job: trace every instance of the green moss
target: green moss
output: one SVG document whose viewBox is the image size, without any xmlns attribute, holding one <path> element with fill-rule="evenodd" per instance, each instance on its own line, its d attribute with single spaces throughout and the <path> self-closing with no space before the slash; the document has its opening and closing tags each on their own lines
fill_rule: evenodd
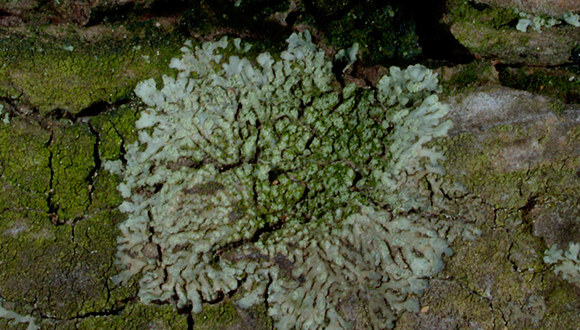
<svg viewBox="0 0 580 330">
<path fill-rule="evenodd" d="M 237 1 L 217 0 L 217 1 L 193 3 L 183 14 L 181 21 L 181 26 L 197 35 L 209 35 L 213 34 L 217 31 L 233 34 L 238 36 L 244 34 L 259 38 L 266 42 L 267 39 L 275 40 L 275 42 L 282 42 L 286 34 L 282 29 L 276 15 L 279 14 L 284 18 L 284 13 L 289 9 L 291 1 L 259 0 L 243 0 Z"/>
<path fill-rule="evenodd" d="M 115 188 L 119 178 L 95 170 L 95 159 L 94 149 L 97 144 L 97 137 L 87 124 L 67 124 L 63 122 L 44 121 L 42 125 L 13 116 L 9 125 L 0 124 L 0 180 L 4 193 L 0 195 L 0 243 L 2 250 L 0 261 L 0 276 L 4 279 L 0 285 L 0 296 L 15 305 L 15 310 L 21 314 L 48 315 L 58 319 L 73 318 L 116 308 L 116 302 L 126 298 L 134 292 L 130 286 L 114 289 L 108 279 L 119 271 L 112 265 L 116 249 L 117 223 L 122 215 L 116 209 L 119 199 Z M 119 127 L 109 131 L 131 140 L 130 131 L 120 124 L 129 117 L 134 118 L 134 112 L 128 110 L 123 114 L 104 114 L 100 117 L 109 117 L 106 122 Z M 104 132 L 99 137 L 106 141 L 108 137 Z M 54 226 L 61 223 L 71 224 Z M 117 145 L 117 156 L 120 151 Z"/>
<path fill-rule="evenodd" d="M 514 22 L 519 17 L 514 11 L 498 7 L 493 7 L 472 1 L 458 0 L 452 0 L 447 2 L 448 13 L 445 18 L 446 23 L 452 26 L 452 32 L 459 42 L 468 47 L 472 53 L 479 54 L 489 52 L 501 52 L 504 47 L 510 43 L 511 36 L 507 35 L 505 32 L 511 29 L 510 22 Z M 520 37 L 524 37 L 522 33 Z"/>
<path fill-rule="evenodd" d="M 117 229 L 114 222 L 120 218 L 118 211 L 93 213 L 90 218 L 78 223 L 74 227 L 66 226 L 53 226 L 45 215 L 27 211 L 10 211 L 3 212 L 0 216 L 0 243 L 3 248 L 0 275 L 4 279 L 0 286 L 0 296 L 10 301 L 17 302 L 25 314 L 31 313 L 37 317 L 39 313 L 61 319 L 71 318 L 115 308 L 115 302 L 127 298 L 132 292 L 130 287 L 113 289 L 108 279 L 117 272 L 112 261 L 116 248 Z"/>
<path fill-rule="evenodd" d="M 0 61 L 4 64 L 0 70 L 0 96 L 13 98 L 17 97 L 36 108 L 43 114 L 58 109 L 75 114 L 92 105 L 101 102 L 113 102 L 130 96 L 136 83 L 146 77 L 158 75 L 167 71 L 165 63 L 178 52 L 177 42 L 173 43 L 177 37 L 173 35 L 164 35 L 153 27 L 145 26 L 131 30 L 119 27 L 115 34 L 96 40 L 87 40 L 71 31 L 66 32 L 66 37 L 52 36 L 46 31 L 36 31 L 21 35 L 14 34 L 0 39 Z"/>
<path fill-rule="evenodd" d="M 120 158 L 125 147 L 136 140 L 137 136 L 134 126 L 135 121 L 137 116 L 138 108 L 135 104 L 131 103 L 115 107 L 114 111 L 109 111 L 91 118 L 89 122 L 89 126 L 98 137 L 99 143 L 99 156 L 102 161 L 111 160 Z"/>
<path fill-rule="evenodd" d="M 72 125 L 68 126 L 57 126 L 52 129 L 50 142 L 47 148 L 50 153 L 49 159 L 51 172 L 50 181 L 50 188 L 48 192 L 48 201 L 50 215 L 55 223 L 72 222 L 82 218 L 91 201 L 90 174 L 95 165 L 93 151 L 96 140 L 86 126 Z"/>
<path fill-rule="evenodd" d="M 525 36 L 515 35 L 515 32 L 508 33 L 506 29 L 497 30 L 484 24 L 478 24 L 480 22 L 466 21 L 464 22 L 457 22 L 452 29 L 454 35 L 460 43 L 468 48 L 473 54 L 482 54 L 486 55 L 491 54 L 503 54 L 515 47 L 516 44 L 521 43 L 525 44 L 524 40 Z"/>
<path fill-rule="evenodd" d="M 487 215 L 478 221 L 483 232 L 479 240 L 456 242 L 453 248 L 454 254 L 442 277 L 453 279 L 460 284 L 460 293 L 447 294 L 444 302 L 436 298 L 429 306 L 435 308 L 445 306 L 436 315 L 456 315 L 457 308 L 466 313 L 464 319 L 473 320 L 490 313 L 498 317 L 503 315 L 506 327 L 517 329 L 566 329 L 580 321 L 579 315 L 569 311 L 579 305 L 577 296 L 571 293 L 571 287 L 562 289 L 563 282 L 542 261 L 547 239 L 553 241 L 557 231 L 567 230 L 557 224 L 546 224 L 542 216 L 557 217 L 563 214 L 553 210 L 551 204 L 560 204 L 568 212 L 575 212 L 567 201 L 577 201 L 580 194 L 577 171 L 579 163 L 578 141 L 580 131 L 578 127 L 565 131 L 567 125 L 551 118 L 530 123 L 498 126 L 484 131 L 462 133 L 448 139 L 446 144 L 448 160 L 446 166 L 453 178 L 467 185 L 468 191 L 483 201 L 478 212 L 486 211 Z M 480 298 L 486 303 L 476 308 L 462 307 Z M 482 324 L 491 318 L 487 316 Z"/>
<path fill-rule="evenodd" d="M 351 47 L 353 43 L 359 43 L 361 49 L 360 53 L 363 60 L 369 64 L 389 64 L 395 62 L 408 62 L 420 54 L 421 50 L 418 44 L 418 38 L 415 32 L 415 24 L 400 7 L 393 5 L 386 5 L 378 0 L 354 5 L 348 12 L 337 17 L 317 18 L 317 23 L 320 29 L 325 32 L 330 44 L 339 49 Z"/>
<path fill-rule="evenodd" d="M 560 279 L 552 279 L 549 283 L 553 285 L 553 289 L 546 297 L 548 308 L 545 321 L 546 329 L 572 329 L 578 325 L 579 319 L 577 311 L 580 306 L 580 304 L 577 300 L 577 294 L 575 290 L 571 290 L 569 284 Z"/>
<path fill-rule="evenodd" d="M 542 247 L 541 240 L 530 235 L 529 229 L 522 227 L 512 227 L 502 229 L 486 229 L 479 240 L 472 242 L 468 245 L 461 244 L 455 247 L 454 251 L 460 259 L 450 263 L 445 275 L 457 280 L 475 296 L 493 302 L 486 306 L 480 306 L 481 309 L 472 310 L 464 309 L 467 319 L 482 319 L 481 315 L 489 313 L 490 305 L 492 313 L 497 315 L 506 314 L 510 315 L 505 320 L 506 324 L 518 329 L 528 329 L 529 323 L 532 319 L 542 319 L 542 310 L 535 310 L 529 311 L 525 306 L 529 304 L 532 296 L 539 296 L 543 300 L 541 293 L 546 287 L 542 277 L 535 274 L 543 268 L 540 254 Z"/>
<path fill-rule="evenodd" d="M 500 7 L 494 7 L 474 1 L 456 0 L 451 0 L 446 2 L 448 11 L 445 19 L 449 22 L 457 22 L 461 21 L 470 22 L 476 22 L 487 27 L 498 30 L 504 28 L 509 28 L 519 17 L 519 15 L 512 9 Z"/>
<path fill-rule="evenodd" d="M 136 140 L 136 133 L 134 129 L 134 124 L 136 116 L 137 108 L 131 104 L 121 106 L 114 111 L 106 112 L 92 118 L 88 125 L 93 135 L 98 141 L 98 156 L 99 168 L 95 171 L 91 170 L 88 174 L 93 176 L 87 178 L 91 193 L 91 202 L 87 210 L 91 213 L 93 210 L 110 209 L 114 209 L 120 203 L 121 199 L 116 189 L 120 178 L 101 168 L 103 162 L 110 160 L 122 158 L 126 146 Z M 89 151 L 94 152 L 93 147 Z"/>
<path fill-rule="evenodd" d="M 515 28 L 520 16 L 511 8 L 505 8 L 498 6 L 491 6 L 472 1 L 455 0 L 447 2 L 449 12 L 445 17 L 445 22 L 451 27 L 451 31 L 458 41 L 479 57 L 492 59 L 507 64 L 528 64 L 536 66 L 557 65 L 569 62 L 569 56 L 573 47 L 578 42 L 578 29 L 571 26 L 546 29 L 542 32 L 530 31 L 523 33 Z M 548 44 L 551 46 L 541 47 Z"/>
<path fill-rule="evenodd" d="M 476 83 L 479 79 L 481 72 L 475 70 L 479 68 L 478 62 L 474 62 L 464 67 L 463 66 L 460 72 L 453 77 L 453 80 L 449 81 L 449 85 L 454 85 L 460 87 L 467 87 L 472 85 Z"/>
<path fill-rule="evenodd" d="M 267 311 L 264 305 L 259 305 L 249 309 L 242 309 L 234 305 L 232 300 L 226 299 L 218 304 L 207 306 L 202 313 L 195 315 L 193 319 L 193 330 L 212 330 L 216 329 L 225 330 L 233 329 L 248 330 L 266 330 L 273 329 L 272 321 L 267 316 Z"/>
<path fill-rule="evenodd" d="M 484 134 L 462 133 L 449 140 L 446 144 L 448 159 L 448 164 L 462 164 L 461 171 L 456 171 L 452 165 L 448 167 L 455 178 L 467 185 L 469 190 L 484 198 L 497 209 L 505 208 L 514 210 L 525 206 L 529 200 L 546 192 L 547 186 L 551 193 L 562 195 L 569 194 L 575 194 L 573 187 L 559 185 L 568 176 L 574 176 L 576 171 L 574 160 L 570 158 L 565 161 L 553 158 L 556 151 L 566 154 L 573 154 L 573 150 L 566 149 L 554 136 L 558 131 L 549 124 L 542 123 L 535 126 L 524 124 L 504 125 L 492 128 Z M 565 146 L 573 146 L 575 142 L 570 142 Z M 561 166 L 555 167 L 553 162 L 558 162 Z"/>
<path fill-rule="evenodd" d="M 444 272 L 443 276 L 459 283 L 459 291 L 446 295 L 444 300 L 435 297 L 433 302 L 428 301 L 430 307 L 437 310 L 436 316 L 451 315 L 457 320 L 457 310 L 461 310 L 463 320 L 480 320 L 482 328 L 492 329 L 490 313 L 498 317 L 503 315 L 507 327 L 517 329 L 569 329 L 570 325 L 580 321 L 579 313 L 572 313 L 570 309 L 575 309 L 579 304 L 577 296 L 570 288 L 564 289 L 563 284 L 541 260 L 545 246 L 542 239 L 533 235 L 532 224 L 526 222 L 526 212 L 522 210 L 507 209 L 496 213 L 496 218 L 493 225 L 481 227 L 484 231 L 480 239 L 467 242 L 459 242 L 454 247 L 454 256 Z M 478 300 L 485 302 L 476 307 L 472 305 Z M 435 291 L 426 295 L 436 295 L 441 293 Z"/>
<path fill-rule="evenodd" d="M 534 68 L 505 68 L 500 71 L 500 80 L 503 85 L 514 88 L 555 97 L 561 100 L 565 103 L 580 103 L 580 71 L 576 70 L 576 72 L 564 69 Z"/>
<path fill-rule="evenodd" d="M 17 209 L 26 208 L 44 215 L 55 223 L 72 223 L 87 217 L 87 212 L 107 208 L 114 208 L 119 200 L 115 188 L 118 179 L 107 172 L 99 171 L 100 163 L 108 159 L 120 157 L 124 144 L 134 142 L 133 124 L 136 110 L 130 106 L 125 106 L 115 112 L 109 112 L 93 118 L 90 124 L 72 124 L 64 122 L 45 123 L 51 128 L 43 128 L 38 124 L 14 117 L 9 125 L 0 124 L 0 181 L 6 194 L 0 195 L 0 205 L 1 209 L 13 208 Z"/>
<path fill-rule="evenodd" d="M 53 227 L 45 216 L 27 212 L 4 212 L 1 217 L 3 226 L 2 231 L 12 233 L 1 238 L 1 243 L 5 250 L 3 255 L 2 272 L 3 283 L 0 289 L 1 295 L 10 301 L 16 301 L 22 304 L 34 304 L 36 309 L 48 312 L 54 315 L 68 317 L 76 315 L 83 301 L 90 301 L 85 294 L 77 300 L 70 298 L 81 291 L 80 287 L 84 284 L 85 276 L 93 276 L 93 274 L 79 273 L 74 272 L 76 263 L 71 264 L 71 260 L 74 255 L 73 244 L 71 246 L 72 228 L 67 226 Z M 93 294 L 101 294 L 97 291 L 92 291 Z"/>
<path fill-rule="evenodd" d="M 471 91 L 480 86 L 486 85 L 495 82 L 497 79 L 497 73 L 495 67 L 487 61 L 474 61 L 465 65 L 458 65 L 451 68 L 444 68 L 442 74 L 442 81 L 441 85 L 445 94 L 454 95 L 463 92 Z"/>
<path fill-rule="evenodd" d="M 50 151 L 46 149 L 46 145 L 50 140 L 50 133 L 43 129 L 37 124 L 28 122 L 14 117 L 9 125 L 0 124 L 0 183 L 3 192 L 0 196 L 0 210 L 15 209 L 27 209 L 41 214 L 48 211 L 46 200 L 51 174 L 49 166 Z"/>
</svg>

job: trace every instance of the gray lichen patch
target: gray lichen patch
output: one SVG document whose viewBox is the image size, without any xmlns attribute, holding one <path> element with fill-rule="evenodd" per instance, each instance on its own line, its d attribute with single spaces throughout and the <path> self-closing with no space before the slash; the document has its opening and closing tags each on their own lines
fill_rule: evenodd
<svg viewBox="0 0 580 330">
<path fill-rule="evenodd" d="M 245 57 L 250 45 L 225 39 L 195 47 L 186 43 L 182 57 L 173 59 L 169 65 L 177 70 L 177 77 L 164 76 L 160 91 L 153 79 L 142 82 L 134 90 L 147 106 L 137 121 L 138 140 L 128 146 L 124 159 L 105 162 L 104 167 L 124 178 L 118 189 L 125 200 L 119 209 L 129 217 L 121 223 L 117 259 L 123 271 L 114 278 L 115 283 L 125 283 L 134 277 L 139 281 L 139 296 L 143 302 L 175 303 L 179 307 L 192 306 L 193 313 L 201 313 L 204 302 L 216 302 L 232 292 L 241 291 L 237 305 L 245 309 L 264 302 L 278 329 L 352 329 L 353 309 L 343 306 L 344 301 L 358 301 L 366 313 L 362 322 L 375 329 L 393 327 L 397 313 L 418 310 L 417 297 L 427 288 L 429 278 L 443 269 L 442 256 L 452 254 L 447 242 L 464 232 L 475 235 L 459 216 L 449 223 L 442 214 L 446 208 L 441 189 L 453 196 L 459 189 L 439 184 L 441 152 L 427 143 L 448 133 L 451 123 L 442 119 L 448 108 L 437 101 L 437 77 L 420 64 L 403 70 L 393 66 L 372 90 L 349 84 L 340 87 L 332 73 L 332 64 L 311 41 L 308 32 L 290 36 L 288 49 L 275 58 L 268 53 Z"/>
</svg>

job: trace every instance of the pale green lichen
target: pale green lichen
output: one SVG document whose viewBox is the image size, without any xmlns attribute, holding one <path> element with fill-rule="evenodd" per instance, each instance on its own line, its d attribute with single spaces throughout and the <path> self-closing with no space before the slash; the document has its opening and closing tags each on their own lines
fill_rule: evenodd
<svg viewBox="0 0 580 330">
<path fill-rule="evenodd" d="M 125 200 L 119 207 L 129 218 L 120 224 L 117 259 L 124 269 L 113 281 L 121 284 L 138 275 L 141 301 L 173 302 L 182 307 L 190 305 L 195 313 L 202 311 L 202 303 L 218 300 L 221 296 L 237 290 L 243 293 L 238 305 L 246 308 L 265 301 L 278 329 L 351 329 L 351 325 L 339 306 L 344 298 L 353 297 L 363 304 L 374 330 L 392 327 L 397 312 L 418 310 L 417 296 L 428 286 L 428 279 L 443 269 L 442 256 L 451 254 L 447 236 L 461 225 L 443 218 L 427 185 L 444 171 L 437 163 L 444 155 L 428 145 L 433 138 L 446 135 L 452 123 L 442 120 L 449 109 L 437 101 L 437 77 L 428 69 L 417 64 L 404 70 L 394 67 L 379 82 L 377 88 L 360 88 L 352 84 L 340 87 L 332 72 L 332 64 L 305 33 L 290 36 L 287 49 L 277 59 L 265 52 L 252 59 L 243 57 L 248 48 L 237 39 L 231 44 L 226 38 L 197 47 L 187 44 L 181 58 L 171 60 L 170 66 L 178 70 L 177 78 L 163 77 L 164 87 L 159 91 L 153 78 L 139 84 L 135 91 L 148 107 L 136 123 L 140 139 L 127 147 L 126 164 L 116 161 L 105 162 L 105 168 L 123 175 L 124 181 L 117 187 Z"/>
<path fill-rule="evenodd" d="M 580 27 L 580 16 L 569 11 L 566 11 L 560 18 L 548 17 L 544 17 L 530 14 L 523 12 L 519 12 L 520 18 L 518 21 L 516 28 L 517 30 L 522 32 L 526 32 L 528 27 L 530 27 L 537 32 L 541 32 L 541 28 L 549 28 L 559 24 L 566 24 L 571 25 L 575 27 Z"/>
<path fill-rule="evenodd" d="M 13 311 L 9 310 L 5 308 L 0 303 L 0 318 L 11 320 L 13 326 L 14 325 L 18 323 L 28 323 L 27 330 L 38 330 L 39 328 L 35 323 L 35 318 L 29 315 L 25 316 L 23 316 Z"/>
<path fill-rule="evenodd" d="M 570 242 L 568 250 L 564 251 L 558 248 L 557 244 L 552 245 L 550 249 L 545 251 L 543 259 L 546 264 L 555 264 L 554 272 L 569 282 L 576 285 L 580 284 L 580 244 L 572 242 Z"/>
</svg>

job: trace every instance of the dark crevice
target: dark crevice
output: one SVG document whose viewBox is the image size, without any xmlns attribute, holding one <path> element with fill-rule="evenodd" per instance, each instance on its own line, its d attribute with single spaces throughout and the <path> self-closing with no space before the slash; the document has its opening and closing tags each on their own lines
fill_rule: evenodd
<svg viewBox="0 0 580 330">
<path fill-rule="evenodd" d="M 242 239 L 234 242 L 229 243 L 226 245 L 217 249 L 213 257 L 213 262 L 217 262 L 221 257 L 229 251 L 234 251 L 243 246 L 249 243 L 254 243 L 258 242 L 263 235 L 266 234 L 275 232 L 283 227 L 286 222 L 285 220 L 294 214 L 290 215 L 285 217 L 277 217 L 280 219 L 274 223 L 267 223 L 262 227 L 257 229 L 250 238 L 246 239 Z M 256 258 L 261 258 L 264 256 L 260 255 Z"/>
<path fill-rule="evenodd" d="M 286 16 L 285 21 L 286 25 L 291 27 L 295 25 L 295 24 L 299 18 L 303 13 L 296 11 L 292 11 Z"/>
<path fill-rule="evenodd" d="M 193 330 L 194 328 L 194 324 L 192 312 L 189 312 L 187 315 L 186 322 L 187 320 L 187 330 Z"/>
<path fill-rule="evenodd" d="M 123 105 L 127 104 L 132 101 L 129 99 L 120 99 L 113 103 L 102 101 L 94 103 L 78 112 L 76 114 L 64 109 L 58 108 L 51 111 L 44 115 L 44 119 L 51 119 L 55 121 L 66 119 L 71 121 L 75 123 L 82 123 L 86 122 L 91 118 L 99 115 L 106 112 L 112 111 L 118 108 Z M 37 113 L 39 111 L 36 110 L 33 112 Z"/>
<path fill-rule="evenodd" d="M 255 126 L 257 134 L 255 143 L 256 147 L 256 149 L 252 158 L 251 160 L 246 161 L 250 164 L 257 164 L 261 154 L 261 150 L 259 145 L 260 139 L 261 127 L 261 123 L 257 118 L 256 121 Z"/>
<path fill-rule="evenodd" d="M 501 72 L 503 70 L 511 68 L 526 68 L 530 67 L 537 68 L 545 68 L 549 69 L 554 68 L 580 68 L 580 64 L 572 62 L 566 62 L 568 63 L 551 64 L 551 65 L 547 64 L 539 65 L 541 64 L 533 65 L 535 64 L 517 63 L 508 63 L 510 64 L 498 63 L 494 65 L 497 72 Z"/>
<path fill-rule="evenodd" d="M 518 209 L 517 211 L 521 211 L 522 219 L 531 226 L 530 229 L 531 231 L 533 227 L 533 217 L 529 215 L 533 210 L 536 204 L 538 199 L 538 195 L 534 195 L 534 196 L 529 197 L 526 203 L 526 204 L 519 208 Z"/>
<path fill-rule="evenodd" d="M 88 21 L 84 26 L 87 27 L 98 25 L 104 23 L 112 23 L 120 21 L 126 20 L 126 16 L 131 14 L 135 7 L 135 3 L 131 2 L 122 4 L 105 9 L 107 10 L 101 8 L 97 6 L 91 10 L 90 17 Z"/>
<path fill-rule="evenodd" d="M 89 207 L 93 201 L 92 197 L 94 189 L 95 180 L 97 176 L 97 172 L 101 169 L 102 161 L 100 157 L 99 147 L 100 145 L 100 135 L 99 133 L 89 121 L 88 126 L 90 132 L 95 136 L 95 142 L 93 146 L 93 157 L 94 165 L 87 176 L 86 179 L 89 189 Z"/>
<path fill-rule="evenodd" d="M 159 16 L 169 16 L 180 15 L 191 7 L 191 1 L 187 0 L 173 0 L 169 4 L 167 0 L 155 0 L 149 10 L 150 13 Z"/>
<path fill-rule="evenodd" d="M 103 101 L 97 102 L 83 109 L 74 115 L 72 115 L 74 121 L 82 121 L 83 118 L 90 117 L 94 117 L 100 114 L 116 109 L 122 105 L 129 103 L 131 101 L 128 99 L 121 99 L 113 103 Z"/>
<path fill-rule="evenodd" d="M 75 117 L 72 113 L 66 110 L 59 108 L 53 110 L 49 112 L 44 116 L 48 119 L 53 119 L 51 120 L 58 121 L 64 119 L 71 120 L 69 121 L 74 121 Z"/>
<path fill-rule="evenodd" d="M 120 315 L 120 313 L 126 308 L 123 306 L 116 309 L 110 309 L 102 311 L 88 312 L 79 316 L 75 317 L 75 319 L 79 319 L 91 317 L 102 316 L 111 316 Z"/>
<path fill-rule="evenodd" d="M 518 211 L 522 211 L 523 216 L 524 215 L 528 215 L 534 207 L 536 205 L 538 197 L 539 196 L 535 195 L 529 198 L 525 205 L 519 208 Z"/>
<path fill-rule="evenodd" d="M 191 1 L 187 0 L 180 0 L 168 2 L 167 0 L 156 0 L 145 6 L 134 2 L 125 3 L 112 6 L 96 6 L 92 8 L 88 22 L 83 26 L 88 27 L 103 24 L 108 24 L 117 22 L 130 21 L 137 17 L 179 17 L 184 12 L 191 8 Z"/>
<path fill-rule="evenodd" d="M 307 0 L 303 2 L 306 9 L 306 12 L 312 14 L 316 18 L 318 25 L 323 26 L 328 25 L 331 21 L 339 19 L 349 14 L 350 11 L 357 5 L 357 1 L 351 1 L 338 10 L 330 13 L 324 13 L 316 8 L 313 0 Z"/>
<path fill-rule="evenodd" d="M 103 102 L 97 102 L 75 114 L 67 110 L 59 108 L 55 109 L 44 114 L 40 112 L 38 108 L 31 107 L 30 105 L 25 102 L 21 102 L 21 94 L 20 96 L 8 98 L 9 97 L 0 97 L 0 101 L 4 102 L 9 106 L 4 109 L 3 113 L 9 113 L 13 116 L 17 116 L 37 123 L 43 128 L 50 131 L 53 126 L 62 125 L 58 121 L 67 120 L 73 123 L 86 123 L 91 118 L 99 115 L 103 113 L 116 110 L 121 106 L 133 102 L 129 99 L 120 99 L 113 103 Z"/>
<path fill-rule="evenodd" d="M 268 172 L 268 179 L 271 185 L 278 181 L 277 180 L 280 174 L 283 174 L 283 171 L 277 169 L 273 169 Z"/>
<path fill-rule="evenodd" d="M 472 0 L 470 0 L 468 3 L 469 6 L 477 10 L 478 11 L 484 11 L 484 10 L 492 8 L 489 4 L 477 2 Z"/>
<path fill-rule="evenodd" d="M 402 1 L 401 4 L 407 7 L 407 11 L 413 14 L 416 27 L 416 32 L 425 57 L 437 60 L 444 60 L 459 64 L 473 62 L 475 58 L 466 47 L 459 43 L 450 31 L 450 27 L 441 21 L 447 9 L 445 0 L 416 0 L 414 1 Z"/>
<path fill-rule="evenodd" d="M 229 164 L 220 165 L 219 169 L 218 167 L 218 172 L 221 173 L 227 172 L 228 171 L 234 168 L 240 167 L 245 161 L 241 159 L 235 163 Z"/>
<path fill-rule="evenodd" d="M 226 296 L 222 291 L 216 291 L 216 296 L 215 298 L 211 300 L 207 300 L 206 302 L 210 304 L 217 304 L 223 301 L 225 301 L 224 300 Z"/>
<path fill-rule="evenodd" d="M 304 150 L 310 150 L 310 147 L 314 140 L 317 136 L 317 135 L 314 129 L 312 127 L 311 130 L 311 134 L 307 141 L 306 141 Z"/>
<path fill-rule="evenodd" d="M 358 170 L 354 169 L 355 173 L 355 177 L 353 181 L 352 186 L 353 188 L 357 188 L 356 187 L 359 181 L 363 179 L 363 177 L 361 173 Z"/>
<path fill-rule="evenodd" d="M 512 249 L 514 248 L 514 244 L 512 241 L 506 251 L 506 260 L 511 264 L 512 270 L 512 271 L 517 272 L 521 272 L 521 271 L 512 257 Z"/>
<path fill-rule="evenodd" d="M 114 124 L 114 123 L 109 120 L 115 132 L 120 139 L 119 154 L 119 159 L 125 168 L 126 164 L 127 166 L 127 161 L 125 156 L 127 152 L 125 146 L 125 140 L 122 134 L 121 133 Z"/>
<path fill-rule="evenodd" d="M 431 182 L 428 178 L 427 175 L 420 180 L 423 181 L 425 183 L 426 187 L 425 187 L 429 194 L 429 195 L 428 199 L 432 207 L 433 205 L 434 207 L 434 200 L 435 192 L 433 188 L 433 186 Z"/>
<path fill-rule="evenodd" d="M 287 217 L 283 218 L 285 219 L 281 219 L 274 223 L 268 223 L 264 226 L 256 231 L 249 240 L 249 241 L 254 243 L 259 241 L 262 235 L 268 233 L 274 232 L 282 228 L 286 222 L 285 220 Z"/>
</svg>

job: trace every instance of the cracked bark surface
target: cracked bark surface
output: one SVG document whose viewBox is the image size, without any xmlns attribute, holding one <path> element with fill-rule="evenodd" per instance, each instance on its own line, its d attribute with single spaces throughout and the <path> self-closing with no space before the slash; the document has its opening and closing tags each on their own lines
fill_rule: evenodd
<svg viewBox="0 0 580 330">
<path fill-rule="evenodd" d="M 20 312 L 38 316 L 44 329 L 93 329 L 117 327 L 137 316 L 143 322 L 132 325 L 135 329 L 150 327 L 184 329 L 204 328 L 235 329 L 266 329 L 270 327 L 260 314 L 237 309 L 227 297 L 196 318 L 176 312 L 171 306 L 142 306 L 135 300 L 135 287 L 115 288 L 107 280 L 117 272 L 113 263 L 116 246 L 116 222 L 120 220 L 115 180 L 95 165 L 101 160 L 122 156 L 125 144 L 134 139 L 128 122 L 134 121 L 136 110 L 128 106 L 119 110 L 103 113 L 73 125 L 74 130 L 55 123 L 49 124 L 14 118 L 9 126 L 2 126 L 2 183 L 6 193 L 2 195 L 2 248 L 6 253 L 0 271 L 7 282 L 1 287 L 5 306 L 11 306 Z M 506 108 L 486 106 L 486 116 L 479 119 L 462 115 L 469 100 L 469 94 L 481 97 L 480 93 L 495 95 L 494 99 L 514 97 L 517 104 L 529 104 L 518 100 L 529 98 L 527 94 L 497 86 L 487 86 L 477 91 L 457 96 L 455 111 L 457 132 L 445 144 L 448 149 L 447 171 L 469 187 L 473 198 L 479 198 L 479 207 L 470 211 L 479 216 L 477 222 L 484 231 L 481 239 L 457 243 L 444 273 L 435 280 L 421 301 L 423 308 L 419 314 L 405 314 L 396 325 L 397 329 L 438 329 L 467 328 L 474 323 L 485 329 L 540 327 L 549 329 L 576 322 L 573 315 L 566 313 L 566 306 L 579 303 L 572 290 L 540 262 L 546 242 L 562 242 L 574 237 L 566 225 L 554 233 L 553 216 L 558 216 L 572 225 L 575 215 L 573 199 L 578 194 L 578 111 L 571 105 L 565 113 L 555 114 L 546 106 L 540 116 L 535 115 L 539 108 L 518 108 L 510 122 L 495 119 L 489 109 L 503 112 Z M 53 223 L 46 192 L 59 190 L 53 179 L 60 170 L 65 172 L 71 167 L 65 162 L 54 162 L 56 153 L 64 160 L 73 153 L 85 163 L 77 180 L 66 181 L 70 186 L 92 192 L 90 199 L 79 199 L 82 216 L 60 223 Z M 342 309 L 356 316 L 356 301 Z M 86 142 L 60 154 L 60 149 L 79 141 Z M 12 159 L 14 154 L 29 154 L 26 158 Z M 463 129 L 462 119 L 469 122 L 470 129 Z M 359 323 L 356 329 L 365 329 L 365 323 Z M 566 323 L 557 320 L 567 314 Z M 84 153 L 70 152 L 82 149 Z"/>
<path fill-rule="evenodd" d="M 406 313 L 396 324 L 395 329 L 571 329 L 580 321 L 576 311 L 580 308 L 579 289 L 559 278 L 541 260 L 544 250 L 552 244 L 579 241 L 580 159 L 579 89 L 570 53 L 579 31 L 568 27 L 527 36 L 511 31 L 507 34 L 472 22 L 477 16 L 465 15 L 465 21 L 450 22 L 451 30 L 462 44 L 488 61 L 440 70 L 442 78 L 451 84 L 449 102 L 457 108 L 453 116 L 458 130 L 443 145 L 448 151 L 447 171 L 469 189 L 475 208 L 458 207 L 458 216 L 474 216 L 483 234 L 478 240 L 454 243 L 454 256 L 448 258 L 444 272 L 431 281 L 431 287 L 421 299 L 422 309 L 418 314 Z M 272 329 L 264 308 L 249 311 L 235 308 L 229 295 L 194 318 L 185 310 L 177 311 L 170 305 L 142 305 L 137 301 L 134 282 L 125 287 L 114 287 L 108 279 L 119 272 L 114 264 L 117 232 L 116 227 L 122 216 L 116 209 L 120 199 L 115 188 L 118 182 L 99 166 L 104 161 L 123 157 L 125 146 L 134 140 L 132 129 L 137 111 L 126 98 L 111 104 L 105 102 L 74 110 L 60 109 L 40 111 L 26 102 L 27 93 L 3 94 L 0 102 L 11 116 L 9 125 L 0 124 L 0 265 L 0 297 L 3 306 L 24 315 L 32 314 L 44 329 Z M 346 301 L 342 311 L 357 317 L 356 301 Z M 11 9 L 0 24 L 26 18 Z M 356 329 L 367 329 L 362 321 L 354 324 Z M 0 328 L 8 327 L 7 321 L 0 318 Z M 18 324 L 13 329 L 25 329 L 26 325 Z M 492 12 L 486 9 L 478 12 L 487 15 Z M 159 59 L 150 51 L 151 59 Z"/>
</svg>

